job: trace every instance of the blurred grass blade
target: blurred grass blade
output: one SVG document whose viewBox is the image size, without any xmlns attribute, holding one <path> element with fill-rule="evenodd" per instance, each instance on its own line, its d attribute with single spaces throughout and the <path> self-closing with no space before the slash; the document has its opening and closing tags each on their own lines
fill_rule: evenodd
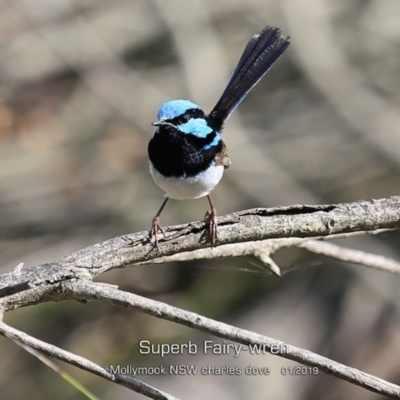
<svg viewBox="0 0 400 400">
<path fill-rule="evenodd" d="M 56 364 L 43 354 L 35 349 L 16 339 L 9 337 L 12 341 L 37 358 L 46 365 L 52 369 L 72 385 L 89 399 L 92 400 L 100 400 L 80 383 L 66 372 L 64 371 Z"/>
</svg>

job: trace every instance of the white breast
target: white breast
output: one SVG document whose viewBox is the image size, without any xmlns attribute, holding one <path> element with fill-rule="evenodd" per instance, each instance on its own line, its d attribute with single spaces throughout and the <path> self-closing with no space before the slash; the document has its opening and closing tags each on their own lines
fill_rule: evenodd
<svg viewBox="0 0 400 400">
<path fill-rule="evenodd" d="M 223 176 L 224 168 L 222 165 L 214 165 L 214 163 L 206 170 L 193 177 L 165 177 L 156 170 L 150 160 L 149 164 L 150 166 L 150 172 L 156 184 L 166 192 L 165 197 L 178 200 L 193 199 L 203 197 L 209 194 L 219 182 Z"/>
</svg>

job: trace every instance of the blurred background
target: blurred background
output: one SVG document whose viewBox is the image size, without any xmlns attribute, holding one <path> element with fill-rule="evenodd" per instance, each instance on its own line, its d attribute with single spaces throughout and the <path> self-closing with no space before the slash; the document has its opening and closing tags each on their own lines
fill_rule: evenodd
<svg viewBox="0 0 400 400">
<path fill-rule="evenodd" d="M 398 194 L 400 163 L 400 2 L 396 0 L 347 1 L 309 0 L 128 0 L 17 0 L 0 0 L 0 271 L 5 274 L 21 262 L 32 267 L 112 237 L 149 229 L 163 194 L 148 175 L 147 144 L 155 129 L 151 125 L 162 102 L 176 98 L 190 99 L 209 112 L 217 101 L 248 39 L 268 24 L 280 27 L 293 41 L 288 50 L 231 117 L 223 134 L 233 164 L 212 195 L 220 215 L 247 208 L 309 203 L 313 204 L 354 201 Z M 400 348 L 400 277 L 356 266 L 341 264 L 299 251 L 285 251 L 275 258 L 286 274 L 279 280 L 252 266 L 246 258 L 135 267 L 102 275 L 99 280 L 119 284 L 120 288 L 290 343 L 400 384 Z M 377 399 L 381 397 L 327 375 L 289 377 L 280 375 L 280 367 L 298 365 L 272 355 L 210 356 L 202 354 L 161 358 L 140 356 L 137 343 L 143 339 L 156 343 L 185 343 L 189 340 L 201 346 L 204 340 L 219 339 L 139 313 L 98 303 L 63 302 L 27 308 L 6 315 L 6 322 L 37 337 L 104 365 L 154 366 L 176 364 L 207 366 L 269 366 L 271 376 L 145 376 L 138 378 L 183 399 Z M 82 399 L 81 395 L 52 371 L 8 340 L 0 339 L 0 392 L 3 399 Z M 399 259 L 399 232 L 339 241 L 343 245 Z M 144 397 L 63 364 L 58 363 L 102 399 L 140 399 Z M 160 220 L 164 226 L 202 219 L 207 208 L 206 199 L 184 202 L 170 201 Z"/>
</svg>

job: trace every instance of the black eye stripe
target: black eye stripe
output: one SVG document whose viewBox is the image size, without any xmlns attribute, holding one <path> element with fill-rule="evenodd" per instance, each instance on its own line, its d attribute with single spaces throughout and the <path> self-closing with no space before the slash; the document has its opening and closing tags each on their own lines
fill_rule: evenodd
<svg viewBox="0 0 400 400">
<path fill-rule="evenodd" d="M 188 110 L 183 114 L 179 116 L 172 119 L 166 121 L 176 125 L 177 125 L 185 123 L 191 119 L 192 118 L 205 118 L 205 114 L 204 113 L 201 109 L 197 108 L 193 108 Z"/>
</svg>

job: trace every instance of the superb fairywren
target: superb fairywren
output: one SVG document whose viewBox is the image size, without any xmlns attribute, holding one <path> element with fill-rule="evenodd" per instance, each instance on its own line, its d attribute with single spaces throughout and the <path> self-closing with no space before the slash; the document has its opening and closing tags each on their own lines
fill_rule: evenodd
<svg viewBox="0 0 400 400">
<path fill-rule="evenodd" d="M 207 115 L 195 104 L 187 100 L 174 100 L 164 103 L 160 108 L 157 115 L 157 121 L 151 125 L 158 127 L 148 146 L 150 172 L 156 184 L 166 192 L 164 202 L 154 218 L 150 234 L 154 238 L 156 248 L 158 244 L 157 231 L 164 233 L 159 222 L 159 217 L 169 198 L 178 200 L 193 199 L 207 196 L 210 208 L 206 215 L 209 220 L 209 225 L 211 245 L 214 245 L 217 238 L 217 231 L 216 210 L 211 198 L 210 193 L 222 178 L 224 170 L 230 166 L 231 162 L 227 154 L 227 149 L 221 138 L 221 134 L 224 123 L 249 92 L 260 80 L 290 44 L 289 37 L 282 36 L 278 28 L 266 26 L 260 33 L 253 36 L 247 45 L 221 97 L 211 112 Z"/>
</svg>

